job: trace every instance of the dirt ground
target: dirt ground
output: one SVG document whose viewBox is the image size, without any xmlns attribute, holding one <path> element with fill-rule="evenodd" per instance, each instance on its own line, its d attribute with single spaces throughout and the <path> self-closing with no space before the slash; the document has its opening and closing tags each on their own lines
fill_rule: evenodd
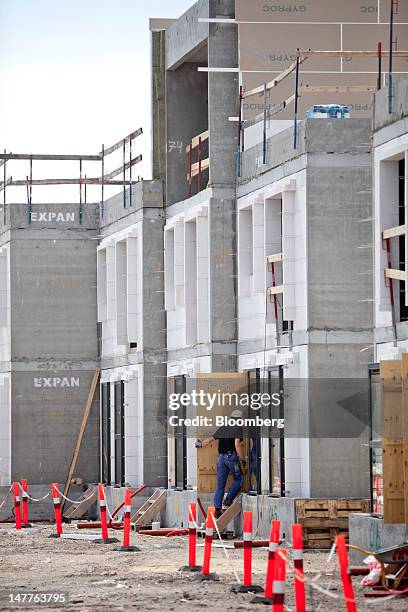
<svg viewBox="0 0 408 612">
<path fill-rule="evenodd" d="M 269 607 L 251 605 L 252 594 L 232 594 L 231 587 L 236 581 L 234 569 L 242 581 L 243 563 L 243 550 L 229 548 L 232 542 L 224 541 L 229 558 L 228 562 L 223 548 L 213 548 L 211 569 L 219 578 L 219 582 L 203 583 L 195 581 L 191 575 L 179 572 L 178 568 L 187 563 L 187 539 L 183 537 L 171 538 L 131 535 L 131 543 L 140 547 L 141 552 L 127 553 L 114 551 L 115 544 L 99 545 L 92 542 L 55 539 L 47 537 L 55 530 L 50 526 L 41 526 L 31 530 L 25 530 L 24 534 L 16 533 L 12 526 L 0 525 L 0 610 L 34 609 L 87 611 L 140 609 L 147 610 L 182 610 L 186 611 L 208 609 L 218 611 L 264 609 Z M 340 580 L 335 557 L 327 564 L 328 552 L 305 552 L 306 579 L 331 594 L 321 593 L 317 588 L 307 587 L 308 610 L 325 612 L 333 610 L 345 610 Z M 359 610 L 395 611 L 408 609 L 408 599 L 365 600 L 360 585 L 361 578 L 353 578 Z M 67 604 L 40 603 L 36 604 L 10 603 L 9 593 L 65 593 Z M 267 549 L 253 549 L 253 584 L 263 585 L 265 577 Z M 293 579 L 290 571 L 286 592 L 286 611 L 294 610 Z M 90 534 L 90 530 L 78 531 L 73 524 L 63 527 L 67 533 Z M 198 563 L 202 558 L 203 548 L 198 548 Z M 121 537 L 121 532 L 111 532 L 111 536 Z"/>
</svg>

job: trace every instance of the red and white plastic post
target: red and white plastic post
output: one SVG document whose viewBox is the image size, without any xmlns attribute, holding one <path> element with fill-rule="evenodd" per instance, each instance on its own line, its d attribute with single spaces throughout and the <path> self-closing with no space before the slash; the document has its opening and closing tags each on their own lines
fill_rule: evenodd
<svg viewBox="0 0 408 612">
<path fill-rule="evenodd" d="M 271 524 L 268 552 L 268 560 L 264 594 L 263 597 L 256 597 L 251 600 L 251 603 L 272 604 L 273 602 L 273 582 L 275 570 L 276 554 L 280 540 L 280 520 L 273 520 Z"/>
<path fill-rule="evenodd" d="M 294 582 L 295 590 L 296 612 L 306 612 L 306 598 L 304 577 L 303 556 L 303 529 L 301 524 L 292 524 L 292 552 L 294 564 L 295 574 Z"/>
<path fill-rule="evenodd" d="M 20 503 L 20 483 L 18 482 L 14 482 L 13 484 L 14 502 L 15 522 L 15 526 L 16 530 L 21 530 L 22 528 L 21 514 Z"/>
<path fill-rule="evenodd" d="M 125 552 L 135 552 L 140 551 L 140 548 L 130 545 L 130 532 L 131 508 L 132 492 L 130 487 L 126 487 L 125 492 L 124 514 L 123 523 L 123 542 L 122 546 L 116 547 L 115 550 Z"/>
<path fill-rule="evenodd" d="M 117 538 L 109 538 L 108 532 L 107 513 L 107 505 L 106 501 L 104 485 L 102 484 L 98 484 L 98 492 L 100 512 L 102 538 L 95 540 L 95 543 L 100 543 L 107 544 L 119 542 Z"/>
<path fill-rule="evenodd" d="M 210 573 L 210 566 L 211 558 L 212 544 L 214 529 L 214 521 L 215 507 L 209 507 L 207 512 L 206 523 L 205 539 L 204 550 L 204 557 L 202 569 L 202 573 L 194 576 L 195 579 L 203 581 L 218 580 L 218 578 L 215 573 Z"/>
<path fill-rule="evenodd" d="M 344 535 L 340 535 L 336 537 L 336 545 L 338 558 L 340 567 L 340 571 L 343 588 L 344 598 L 345 599 L 347 612 L 356 612 L 357 610 L 355 599 L 354 591 L 350 575 L 348 570 L 349 566 L 349 562 L 347 549 Z"/>
<path fill-rule="evenodd" d="M 231 591 L 237 593 L 262 592 L 262 587 L 252 584 L 252 511 L 244 511 L 243 516 L 243 538 L 244 560 L 244 580 L 242 585 L 234 585 L 231 587 Z"/>
<path fill-rule="evenodd" d="M 197 511 L 196 502 L 191 502 L 193 503 L 189 503 L 188 510 L 188 534 L 189 532 L 188 549 L 189 553 L 188 558 L 188 565 L 181 567 L 179 571 L 194 572 L 200 572 L 203 567 L 196 564 L 196 549 L 197 533 L 196 529 Z"/>
<path fill-rule="evenodd" d="M 55 522 L 56 524 L 56 534 L 53 534 L 49 537 L 59 537 L 63 532 L 62 524 L 61 507 L 61 500 L 60 493 L 58 489 L 58 483 L 52 483 L 51 488 L 53 501 Z"/>
<path fill-rule="evenodd" d="M 21 484 L 21 503 L 22 525 L 23 528 L 30 528 L 33 526 L 29 522 L 28 498 L 28 479 L 22 479 Z"/>
<path fill-rule="evenodd" d="M 275 576 L 273 582 L 273 601 L 272 612 L 284 612 L 285 606 L 284 602 L 285 598 L 285 592 L 287 556 L 287 550 L 281 549 L 276 553 L 275 568 Z"/>
</svg>

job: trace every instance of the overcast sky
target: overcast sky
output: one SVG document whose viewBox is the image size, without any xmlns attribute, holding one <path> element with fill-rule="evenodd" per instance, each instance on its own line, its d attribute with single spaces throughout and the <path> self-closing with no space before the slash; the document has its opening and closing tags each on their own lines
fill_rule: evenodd
<svg viewBox="0 0 408 612">
<path fill-rule="evenodd" d="M 102 142 L 108 146 L 142 125 L 146 136 L 137 140 L 134 151 L 142 150 L 145 161 L 136 167 L 135 173 L 150 179 L 150 39 L 148 27 L 148 17 L 177 17 L 193 4 L 192 0 L 54 0 L 0 0 L 0 148 L 17 153 L 73 153 L 94 154 L 100 151 Z M 61 175 L 60 164 L 58 170 L 36 164 L 33 170 L 43 176 L 43 169 L 55 176 Z M 8 174 L 26 174 L 28 167 L 10 163 Z M 88 176 L 97 175 L 99 163 L 83 168 Z M 33 188 L 34 201 L 42 188 Z M 20 202 L 25 200 L 20 188 Z"/>
</svg>

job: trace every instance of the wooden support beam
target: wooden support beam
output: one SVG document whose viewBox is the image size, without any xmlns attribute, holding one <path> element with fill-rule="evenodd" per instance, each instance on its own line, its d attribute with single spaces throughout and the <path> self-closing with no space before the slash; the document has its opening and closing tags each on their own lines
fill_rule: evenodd
<svg viewBox="0 0 408 612">
<path fill-rule="evenodd" d="M 295 93 L 285 100 L 279 103 L 272 106 L 267 112 L 267 119 L 269 120 L 271 116 L 277 114 L 283 110 L 291 103 L 295 100 Z M 252 119 L 244 121 L 244 128 L 249 127 L 259 122 L 264 120 L 264 113 L 260 113 Z"/>
<path fill-rule="evenodd" d="M 191 147 L 192 149 L 196 148 L 199 144 L 200 138 L 202 143 L 205 141 L 209 138 L 209 131 L 207 130 L 198 135 L 192 139 L 191 143 Z M 186 153 L 189 153 L 190 149 L 190 143 L 186 148 Z"/>
<path fill-rule="evenodd" d="M 404 484 L 404 520 L 407 533 L 408 531 L 408 353 L 404 353 L 402 356 L 402 423 L 403 449 L 403 469 L 404 471 L 402 476 Z"/>
<path fill-rule="evenodd" d="M 301 85 L 300 90 L 300 94 L 307 93 L 368 93 L 372 93 L 377 90 L 376 86 L 365 86 L 359 85 L 349 86 L 317 85 L 319 86 L 309 85 Z"/>
<path fill-rule="evenodd" d="M 274 295 L 283 294 L 284 290 L 284 289 L 283 285 L 279 285 L 281 286 L 270 287 L 267 289 L 267 293 L 269 296 Z"/>
<path fill-rule="evenodd" d="M 402 430 L 402 361 L 380 361 L 381 394 L 382 422 L 383 475 L 384 519 L 384 524 L 395 524 L 404 523 L 405 518 L 404 511 L 404 466 Z"/>
<path fill-rule="evenodd" d="M 199 174 L 199 162 L 191 165 L 191 178 Z M 201 171 L 203 171 L 209 168 L 209 158 L 206 159 L 201 161 Z M 187 178 L 188 181 L 190 179 L 190 175 L 188 173 Z"/>
<path fill-rule="evenodd" d="M 99 178 L 79 178 L 71 179 L 67 178 L 63 179 L 34 179 L 30 181 L 26 179 L 18 180 L 11 180 L 7 182 L 7 185 L 13 186 L 44 185 L 75 185 L 79 184 L 86 185 L 102 185 L 102 179 L 98 177 Z M 123 185 L 123 180 L 107 180 L 103 179 L 103 185 Z M 132 184 L 136 184 L 140 181 L 132 181 Z M 4 185 L 0 183 L 0 191 Z M 126 184 L 130 184 L 130 182 L 126 180 Z"/>
<path fill-rule="evenodd" d="M 288 76 L 296 69 L 296 62 L 294 62 L 286 69 L 277 76 L 273 80 L 266 83 L 266 89 L 267 91 L 275 87 Z M 262 85 L 247 91 L 243 95 L 243 100 L 254 95 L 260 94 L 264 93 L 265 85 Z M 308 57 L 301 56 L 299 59 L 299 64 L 302 64 Z"/>
<path fill-rule="evenodd" d="M 406 226 L 404 223 L 403 225 L 397 226 L 383 231 L 382 234 L 382 239 L 384 240 L 400 236 L 405 235 L 406 230 Z"/>
<path fill-rule="evenodd" d="M 406 272 L 400 270 L 388 268 L 386 269 L 385 270 L 385 276 L 388 278 L 401 281 L 405 281 L 406 279 Z"/>
<path fill-rule="evenodd" d="M 322 50 L 303 50 L 299 53 L 305 57 L 313 55 L 319 55 L 331 57 L 378 57 L 378 50 L 373 51 L 367 50 L 353 50 L 355 51 L 348 50 L 344 51 Z M 408 56 L 408 51 L 403 50 L 399 51 L 393 51 L 393 56 L 403 58 Z M 382 51 L 382 56 L 387 57 L 389 56 L 389 51 Z"/>
<path fill-rule="evenodd" d="M 266 260 L 268 264 L 279 262 L 283 261 L 283 253 L 279 253 L 275 254 L 267 256 Z"/>
<path fill-rule="evenodd" d="M 40 154 L 20 154 L 4 153 L 0 155 L 0 160 L 29 160 L 62 161 L 100 161 L 100 155 L 62 155 Z"/>
<path fill-rule="evenodd" d="M 133 132 L 110 147 L 104 149 L 104 154 L 105 156 L 110 154 L 115 151 L 121 147 L 122 147 L 124 142 L 127 143 L 133 140 L 143 133 L 143 129 L 139 127 L 139 129 Z M 99 155 L 99 159 L 102 155 L 102 151 Z"/>
<path fill-rule="evenodd" d="M 84 411 L 76 444 L 74 449 L 73 454 L 68 472 L 67 478 L 63 493 L 65 497 L 67 496 L 76 465 L 80 450 L 81 444 L 91 409 L 97 386 L 100 374 L 100 368 L 96 368 L 93 377 L 89 391 L 87 400 Z M 62 511 L 65 501 L 64 497 L 61 501 L 61 511 Z"/>
<path fill-rule="evenodd" d="M 140 155 L 135 158 L 125 164 L 125 165 L 118 168 L 109 173 L 104 175 L 103 179 L 105 184 L 106 180 L 107 181 L 112 179 L 119 174 L 129 169 L 142 160 L 142 155 Z M 126 184 L 128 184 L 128 181 L 126 181 Z M 123 180 L 122 183 L 123 185 Z"/>
</svg>

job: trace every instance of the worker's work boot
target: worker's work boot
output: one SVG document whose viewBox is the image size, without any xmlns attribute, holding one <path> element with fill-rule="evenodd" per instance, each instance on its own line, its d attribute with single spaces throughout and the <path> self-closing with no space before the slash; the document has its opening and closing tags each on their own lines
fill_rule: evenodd
<svg viewBox="0 0 408 612">
<path fill-rule="evenodd" d="M 220 517 L 222 513 L 222 508 L 215 508 L 215 519 L 221 518 Z"/>
</svg>

